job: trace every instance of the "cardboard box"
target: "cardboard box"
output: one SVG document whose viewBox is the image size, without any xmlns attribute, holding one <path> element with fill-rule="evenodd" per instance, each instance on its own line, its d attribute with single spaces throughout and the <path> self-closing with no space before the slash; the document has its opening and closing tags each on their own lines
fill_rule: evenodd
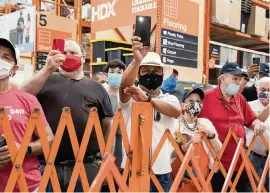
<svg viewBox="0 0 270 193">
<path fill-rule="evenodd" d="M 270 31 L 270 19 L 266 18 L 265 21 L 265 33 L 264 37 L 265 39 L 269 39 Z"/>
<path fill-rule="evenodd" d="M 265 34 L 265 22 L 262 21 L 265 21 L 266 10 L 264 8 L 257 6 L 252 6 L 251 14 L 249 19 L 248 28 L 248 33 L 252 35 L 263 37 Z"/>
<path fill-rule="evenodd" d="M 230 4 L 229 0 L 212 0 L 211 3 L 211 22 L 217 25 L 224 26 L 229 26 L 229 22 L 230 14 L 229 12 L 230 8 Z"/>
<path fill-rule="evenodd" d="M 230 11 L 229 18 L 229 28 L 231 28 L 235 30 L 240 30 L 241 16 L 241 0 L 229 0 L 229 7 Z"/>
</svg>

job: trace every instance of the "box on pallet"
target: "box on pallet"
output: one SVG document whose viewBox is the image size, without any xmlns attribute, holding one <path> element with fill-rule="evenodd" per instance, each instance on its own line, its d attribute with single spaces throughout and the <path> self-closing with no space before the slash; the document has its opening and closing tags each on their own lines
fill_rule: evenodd
<svg viewBox="0 0 270 193">
<path fill-rule="evenodd" d="M 263 37 L 265 34 L 265 22 L 262 21 L 265 21 L 266 11 L 264 8 L 257 6 L 252 6 L 251 13 L 249 20 L 248 27 L 248 33 L 252 35 L 259 36 Z"/>
<path fill-rule="evenodd" d="M 229 26 L 229 20 L 230 16 L 229 11 L 230 4 L 228 0 L 212 0 L 211 3 L 211 22 L 217 25 L 225 26 Z"/>
<path fill-rule="evenodd" d="M 229 15 L 229 23 L 228 27 L 232 29 L 240 31 L 238 30 L 240 30 L 241 16 L 241 0 L 230 0 L 229 3 L 230 14 Z"/>
</svg>

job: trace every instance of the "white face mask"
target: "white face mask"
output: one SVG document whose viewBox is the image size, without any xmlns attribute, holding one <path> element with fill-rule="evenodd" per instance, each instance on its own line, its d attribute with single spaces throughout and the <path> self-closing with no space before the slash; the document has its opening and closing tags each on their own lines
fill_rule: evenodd
<svg viewBox="0 0 270 193">
<path fill-rule="evenodd" d="M 5 78 L 11 75 L 10 74 L 10 73 L 13 66 L 7 62 L 1 59 L 0 60 L 0 80 Z"/>
</svg>

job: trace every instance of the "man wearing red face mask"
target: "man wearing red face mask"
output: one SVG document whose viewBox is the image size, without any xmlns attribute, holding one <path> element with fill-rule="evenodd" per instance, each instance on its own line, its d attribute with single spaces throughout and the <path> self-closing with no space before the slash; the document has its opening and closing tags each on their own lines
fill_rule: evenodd
<svg viewBox="0 0 270 193">
<path fill-rule="evenodd" d="M 31 94 L 36 95 L 43 108 L 48 121 L 51 126 L 54 133 L 56 132 L 63 108 L 68 107 L 70 108 L 78 140 L 81 143 L 91 108 L 95 106 L 98 110 L 100 121 L 102 125 L 103 133 L 108 133 L 113 115 L 112 109 L 109 97 L 106 91 L 102 85 L 85 77 L 84 78 L 83 65 L 85 56 L 84 51 L 80 44 L 72 40 L 69 39 L 65 41 L 65 49 L 64 54 L 54 50 L 50 52 L 47 58 L 45 67 L 41 70 L 26 84 L 21 87 L 21 89 Z M 75 159 L 69 136 L 67 131 L 65 131 L 63 136 L 55 162 L 57 172 L 62 192 L 63 191 L 67 191 L 68 186 L 75 162 Z M 92 133 L 85 155 L 84 163 L 90 184 L 96 175 L 98 170 L 95 160 L 99 158 L 98 154 L 99 148 L 95 132 Z M 83 190 L 80 182 L 78 181 L 75 188 L 75 192 L 83 192 Z M 53 191 L 51 185 L 49 185 L 46 191 Z M 55 69 L 59 69 L 59 73 L 55 73 Z"/>
</svg>

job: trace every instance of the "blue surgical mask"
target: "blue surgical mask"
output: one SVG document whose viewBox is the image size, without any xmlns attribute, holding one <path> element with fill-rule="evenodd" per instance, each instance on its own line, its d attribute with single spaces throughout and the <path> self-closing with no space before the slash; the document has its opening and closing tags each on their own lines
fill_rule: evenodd
<svg viewBox="0 0 270 193">
<path fill-rule="evenodd" d="M 108 76 L 108 85 L 114 88 L 119 88 L 120 86 L 121 81 L 122 77 L 122 74 L 116 73 L 109 73 Z"/>
<path fill-rule="evenodd" d="M 226 93 L 230 96 L 232 96 L 238 93 L 240 88 L 240 85 L 238 85 L 234 83 L 229 83 L 226 88 Z"/>
</svg>

